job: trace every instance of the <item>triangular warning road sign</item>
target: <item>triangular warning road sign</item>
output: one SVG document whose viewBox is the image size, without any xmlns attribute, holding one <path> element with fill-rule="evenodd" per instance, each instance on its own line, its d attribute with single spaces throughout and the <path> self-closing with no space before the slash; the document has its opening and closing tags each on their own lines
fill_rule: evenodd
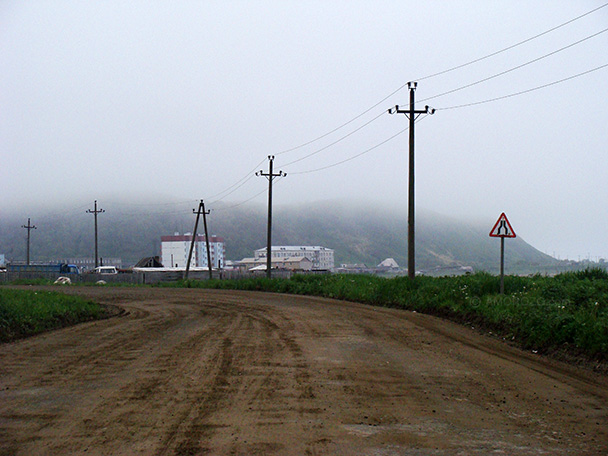
<svg viewBox="0 0 608 456">
<path fill-rule="evenodd" d="M 502 237 L 515 238 L 516 235 L 513 229 L 504 212 L 503 212 L 492 229 L 489 235 L 491 237 Z"/>
</svg>

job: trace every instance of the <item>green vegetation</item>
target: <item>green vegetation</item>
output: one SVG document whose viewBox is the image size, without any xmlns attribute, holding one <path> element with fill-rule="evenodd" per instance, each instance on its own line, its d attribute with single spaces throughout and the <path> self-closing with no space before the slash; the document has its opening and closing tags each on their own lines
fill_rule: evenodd
<svg viewBox="0 0 608 456">
<path fill-rule="evenodd" d="M 418 311 L 437 315 L 490 330 L 519 343 L 526 348 L 546 352 L 565 350 L 600 360 L 608 360 L 608 273 L 600 268 L 566 273 L 553 277 L 539 276 L 525 277 L 505 276 L 505 296 L 498 295 L 499 277 L 484 273 L 455 277 L 417 277 L 413 283 L 407 278 L 401 277 L 390 279 L 361 275 L 297 275 L 288 280 L 259 278 L 239 280 L 186 281 L 163 286 L 222 288 L 313 295 Z"/>
<path fill-rule="evenodd" d="M 32 285 L 30 286 L 37 285 L 41 286 L 48 285 L 53 285 L 54 280 L 43 278 L 38 278 L 34 279 L 16 279 L 6 283 L 10 283 L 10 285 Z"/>
<path fill-rule="evenodd" d="M 63 327 L 86 321 L 103 318 L 109 315 L 104 307 L 79 297 L 69 296 L 54 292 L 23 290 L 0 288 L 0 342 L 6 342 L 40 333 L 46 331 Z"/>
</svg>

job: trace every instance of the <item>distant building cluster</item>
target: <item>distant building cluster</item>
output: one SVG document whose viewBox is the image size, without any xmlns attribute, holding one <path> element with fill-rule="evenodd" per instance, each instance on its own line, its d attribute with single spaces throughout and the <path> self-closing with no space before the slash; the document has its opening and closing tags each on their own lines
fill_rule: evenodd
<svg viewBox="0 0 608 456">
<path fill-rule="evenodd" d="M 363 263 L 346 264 L 342 264 L 335 270 L 339 273 L 358 274 L 395 274 L 401 272 L 399 265 L 393 258 L 387 258 L 375 267 L 370 267 Z"/>
<path fill-rule="evenodd" d="M 283 269 L 295 271 L 334 271 L 334 250 L 320 246 L 271 246 L 271 267 L 274 269 Z M 262 248 L 254 251 L 254 257 L 250 258 L 245 258 L 235 264 L 240 271 L 252 271 L 265 270 L 267 263 L 267 248 Z"/>
<path fill-rule="evenodd" d="M 176 233 L 172 236 L 161 236 L 161 261 L 165 268 L 186 268 L 192 239 L 192 233 L 186 233 L 182 235 Z M 196 235 L 190 265 L 191 268 L 209 268 L 206 244 L 206 239 L 204 235 Z M 212 268 L 222 268 L 225 264 L 225 245 L 224 238 L 216 236 L 210 236 L 209 239 Z"/>
<path fill-rule="evenodd" d="M 308 258 L 312 263 L 312 269 L 323 270 L 334 270 L 334 250 L 319 246 L 271 246 L 271 254 L 273 260 L 285 260 L 289 258 L 297 259 L 298 258 Z M 267 252 L 267 248 L 261 248 L 254 251 L 254 258 L 257 260 L 262 259 L 266 259 Z"/>
</svg>

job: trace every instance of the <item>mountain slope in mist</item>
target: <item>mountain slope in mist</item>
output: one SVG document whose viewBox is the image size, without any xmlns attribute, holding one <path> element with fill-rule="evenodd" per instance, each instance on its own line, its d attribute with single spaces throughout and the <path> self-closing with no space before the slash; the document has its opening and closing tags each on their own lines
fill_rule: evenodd
<svg viewBox="0 0 608 456">
<path fill-rule="evenodd" d="M 370 206 L 357 206 L 336 202 L 326 202 L 307 205 L 275 207 L 273 213 L 273 245 L 321 245 L 335 250 L 336 265 L 343 263 L 365 263 L 369 266 L 374 266 L 387 257 L 392 257 L 404 268 L 407 264 L 407 220 L 404 214 L 385 208 Z M 499 262 L 499 240 L 488 237 L 489 227 L 470 224 L 430 212 L 418 211 L 416 223 L 416 264 L 418 269 L 429 269 L 447 266 L 471 266 L 477 270 L 497 271 Z M 133 264 L 142 257 L 160 254 L 160 236 L 193 231 L 194 215 L 188 211 L 166 211 L 162 213 L 116 210 L 107 204 L 106 212 L 99 216 L 99 251 L 101 257 L 121 257 L 125 265 Z M 42 261 L 70 257 L 91 257 L 94 253 L 93 217 L 89 214 L 72 212 L 65 214 L 46 215 L 32 221 L 38 228 L 31 235 L 31 261 Z M 253 255 L 253 250 L 265 247 L 267 210 L 262 204 L 230 208 L 217 207 L 208 217 L 209 234 L 225 237 L 228 259 L 236 260 Z M 520 238 L 506 241 L 506 267 L 520 271 L 546 270 L 558 262 L 535 249 Z M 23 217 L 3 215 L 0 221 L 0 253 L 4 253 L 8 259 L 25 260 L 25 244 L 26 230 L 22 229 Z M 203 228 L 199 223 L 199 234 Z"/>
</svg>

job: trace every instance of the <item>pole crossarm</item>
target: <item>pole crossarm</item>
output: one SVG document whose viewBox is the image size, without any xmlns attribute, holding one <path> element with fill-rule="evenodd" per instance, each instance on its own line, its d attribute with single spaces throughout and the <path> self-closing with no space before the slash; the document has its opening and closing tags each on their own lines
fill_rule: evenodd
<svg viewBox="0 0 608 456">
<path fill-rule="evenodd" d="M 273 173 L 272 167 L 272 163 L 275 157 L 273 156 L 268 156 L 269 161 L 271 166 L 270 166 L 268 174 L 261 170 L 255 173 L 256 176 L 261 176 L 266 177 L 270 182 L 270 180 L 274 180 L 275 177 L 286 177 L 287 173 L 282 172 L 284 171 L 280 171 L 277 173 Z"/>
<path fill-rule="evenodd" d="M 30 220 L 30 218 L 28 218 L 28 224 L 26 225 L 22 225 L 22 228 L 28 229 L 28 234 L 30 229 L 36 229 L 38 228 L 34 225 L 31 225 Z"/>
<path fill-rule="evenodd" d="M 424 110 L 417 110 L 413 109 L 413 104 L 407 109 L 400 109 L 400 105 L 396 105 L 393 107 L 388 109 L 388 114 L 405 114 L 409 119 L 411 115 L 415 115 L 414 120 L 422 114 L 434 115 L 436 110 L 427 105 L 426 105 Z M 408 82 L 408 87 L 412 93 L 416 88 L 418 82 Z"/>
<path fill-rule="evenodd" d="M 436 112 L 435 108 L 431 108 L 430 106 L 426 105 L 424 110 L 415 110 L 411 111 L 408 109 L 400 109 L 400 105 L 396 105 L 393 107 L 388 109 L 388 114 L 405 114 L 408 118 L 411 113 L 415 114 L 415 120 L 419 115 L 424 114 L 432 115 Z"/>
</svg>

